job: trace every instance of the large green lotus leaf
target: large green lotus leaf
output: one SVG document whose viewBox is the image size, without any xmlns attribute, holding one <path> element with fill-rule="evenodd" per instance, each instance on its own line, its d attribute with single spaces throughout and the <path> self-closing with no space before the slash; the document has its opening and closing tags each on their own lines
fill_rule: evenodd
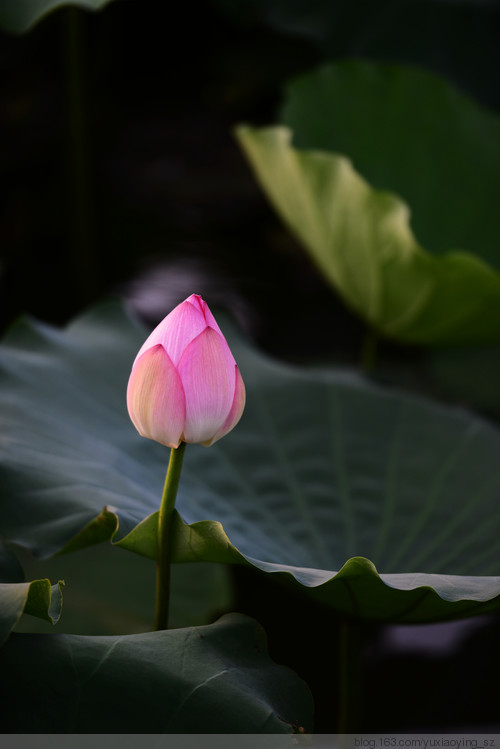
<svg viewBox="0 0 500 749">
<path fill-rule="evenodd" d="M 95 637 L 74 635 L 14 634 L 0 652 L 2 723 L 3 732 L 67 733 L 291 733 L 296 722 L 308 730 L 312 729 L 312 699 L 306 684 L 289 669 L 275 664 L 267 654 L 264 631 L 254 620 L 242 615 L 226 615 L 212 625 L 124 636 Z"/>
<path fill-rule="evenodd" d="M 398 340 L 414 343 L 439 344 L 498 341 L 500 337 L 500 274 L 477 256 L 455 250 L 442 256 L 431 255 L 419 245 L 410 227 L 408 206 L 395 195 L 374 189 L 355 169 L 347 157 L 323 151 L 297 149 L 291 145 L 292 133 L 287 127 L 255 129 L 241 125 L 237 130 L 237 136 L 264 190 L 287 225 L 303 243 L 325 275 L 340 292 L 347 304 L 382 334 Z"/>
<path fill-rule="evenodd" d="M 175 528 L 175 561 L 241 562 L 281 576 L 286 582 L 321 598 L 343 613 L 381 620 L 430 621 L 497 609 L 500 605 L 500 477 L 498 473 L 500 434 L 494 427 L 469 414 L 437 406 L 408 394 L 386 391 L 351 373 L 304 370 L 271 362 L 244 344 L 223 324 L 247 385 L 247 407 L 240 423 L 231 434 L 209 448 L 188 445 L 177 505 L 179 513 Z M 11 331 L 0 353 L 0 406 L 3 417 L 0 462 L 0 522 L 5 538 L 43 555 L 72 550 L 111 537 L 145 556 L 156 556 L 155 522 L 169 450 L 138 436 L 128 419 L 124 395 L 131 363 L 146 334 L 116 304 L 93 309 L 62 332 L 28 321 Z"/>
<path fill-rule="evenodd" d="M 73 6 L 92 11 L 100 10 L 112 0 L 0 0 L 0 28 L 13 33 L 22 33 L 27 31 L 48 14 L 58 8 L 65 6 Z"/>
</svg>

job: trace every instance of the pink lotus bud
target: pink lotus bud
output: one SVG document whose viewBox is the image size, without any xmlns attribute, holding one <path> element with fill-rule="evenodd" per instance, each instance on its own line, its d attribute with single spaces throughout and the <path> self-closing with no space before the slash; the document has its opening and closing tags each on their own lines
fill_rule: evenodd
<svg viewBox="0 0 500 749">
<path fill-rule="evenodd" d="M 241 375 L 227 343 L 207 305 L 200 296 L 193 294 L 166 316 L 141 347 L 132 367 L 127 393 L 127 404 L 130 418 L 141 435 L 171 447 L 178 447 L 181 441 L 209 446 L 233 429 L 241 417 L 245 403 L 245 388 Z"/>
</svg>

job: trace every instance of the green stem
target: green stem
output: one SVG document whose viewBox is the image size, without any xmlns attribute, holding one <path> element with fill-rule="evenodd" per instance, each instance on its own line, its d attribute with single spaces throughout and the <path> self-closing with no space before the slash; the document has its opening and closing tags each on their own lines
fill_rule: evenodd
<svg viewBox="0 0 500 749">
<path fill-rule="evenodd" d="M 178 448 L 172 448 L 163 491 L 159 515 L 156 587 L 155 630 L 168 629 L 170 586 L 171 540 L 171 532 L 173 515 L 186 443 L 182 442 Z"/>
</svg>

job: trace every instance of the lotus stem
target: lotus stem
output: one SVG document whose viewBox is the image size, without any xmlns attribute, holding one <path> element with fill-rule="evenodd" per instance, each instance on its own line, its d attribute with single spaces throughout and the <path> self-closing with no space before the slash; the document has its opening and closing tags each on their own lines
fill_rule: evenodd
<svg viewBox="0 0 500 749">
<path fill-rule="evenodd" d="M 158 528 L 158 542 L 156 576 L 156 602 L 154 626 L 156 630 L 168 629 L 170 593 L 170 574 L 172 543 L 172 526 L 173 516 L 186 443 L 182 441 L 178 448 L 171 448 L 170 458 L 163 491 L 159 515 Z"/>
</svg>

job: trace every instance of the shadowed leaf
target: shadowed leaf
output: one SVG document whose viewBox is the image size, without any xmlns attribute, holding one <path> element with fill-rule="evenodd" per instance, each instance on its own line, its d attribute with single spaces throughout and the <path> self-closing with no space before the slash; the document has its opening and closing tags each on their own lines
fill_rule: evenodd
<svg viewBox="0 0 500 749">
<path fill-rule="evenodd" d="M 74 635 L 32 635 L 14 634 L 0 652 L 0 666 L 3 678 L 0 692 L 3 714 L 3 731 L 10 732 L 59 733 L 292 733 L 295 722 L 312 730 L 312 700 L 307 686 L 289 669 L 275 664 L 267 654 L 264 631 L 255 621 L 241 615 L 226 615 L 212 625 L 117 637 L 90 637 Z M 35 705 L 37 710 L 27 710 L 26 705 Z"/>
</svg>

